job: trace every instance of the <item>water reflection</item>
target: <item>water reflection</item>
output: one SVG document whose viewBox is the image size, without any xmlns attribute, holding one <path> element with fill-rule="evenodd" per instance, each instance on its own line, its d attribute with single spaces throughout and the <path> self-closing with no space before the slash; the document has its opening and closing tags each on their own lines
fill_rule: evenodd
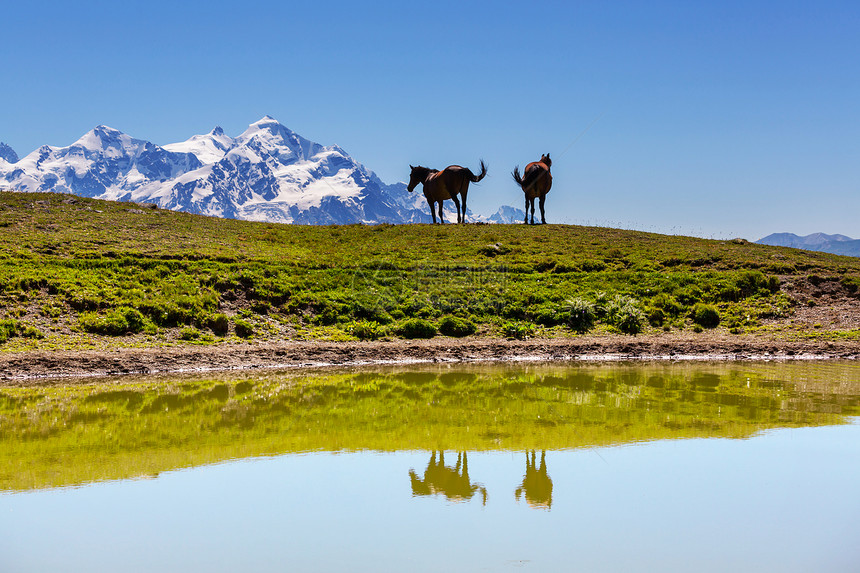
<svg viewBox="0 0 860 573">
<path fill-rule="evenodd" d="M 412 468 L 409 472 L 413 496 L 443 495 L 450 501 L 466 501 L 471 499 L 476 493 L 480 492 L 483 504 L 487 504 L 487 489 L 480 484 L 471 482 L 468 469 L 468 460 L 466 452 L 458 452 L 456 464 L 452 466 L 445 466 L 444 451 L 439 451 L 437 460 L 437 452 L 433 450 L 422 480 Z"/>
<path fill-rule="evenodd" d="M 542 450 L 540 458 L 540 467 L 537 466 L 535 460 L 535 451 L 531 451 L 531 456 L 529 459 L 529 452 L 526 452 L 526 468 L 522 483 L 515 491 L 515 497 L 518 502 L 522 494 L 525 494 L 525 500 L 531 507 L 545 509 L 550 509 L 552 504 L 553 483 L 547 472 L 546 461 L 546 452 Z"/>
<path fill-rule="evenodd" d="M 486 481 L 472 482 L 466 452 L 507 451 L 528 453 L 522 483 L 513 493 L 531 506 L 549 509 L 552 504 L 552 481 L 547 473 L 546 452 L 671 439 L 700 438 L 747 438 L 770 428 L 844 424 L 847 416 L 860 415 L 860 366 L 853 363 L 752 363 L 564 365 L 432 365 L 378 369 L 204 376 L 122 378 L 89 384 L 0 389 L 0 491 L 21 491 L 153 475 L 166 471 L 245 458 L 314 451 L 427 451 L 431 457 L 422 477 L 414 470 L 409 474 L 414 495 L 437 495 L 451 500 L 487 499 Z M 455 463 L 444 459 L 444 452 L 459 452 Z"/>
</svg>

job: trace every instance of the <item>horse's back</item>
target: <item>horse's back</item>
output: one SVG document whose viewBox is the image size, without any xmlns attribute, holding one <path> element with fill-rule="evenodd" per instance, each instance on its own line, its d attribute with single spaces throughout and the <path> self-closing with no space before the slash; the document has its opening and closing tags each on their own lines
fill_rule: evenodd
<svg viewBox="0 0 860 573">
<path fill-rule="evenodd" d="M 449 199 L 454 195 L 461 194 L 471 178 L 471 171 L 467 168 L 457 165 L 451 165 L 431 175 L 425 183 L 425 191 L 429 190 L 427 184 L 430 183 L 429 193 L 437 200 L 445 200 Z"/>
<path fill-rule="evenodd" d="M 525 192 L 534 197 L 544 195 L 549 192 L 552 185 L 552 178 L 550 170 L 548 166 L 541 162 L 532 162 L 527 165 L 524 171 L 523 182 L 523 188 Z"/>
</svg>

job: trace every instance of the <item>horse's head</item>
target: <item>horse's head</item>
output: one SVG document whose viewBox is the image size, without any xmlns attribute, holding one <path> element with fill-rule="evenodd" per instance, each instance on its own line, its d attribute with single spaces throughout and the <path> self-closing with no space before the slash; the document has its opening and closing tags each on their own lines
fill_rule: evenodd
<svg viewBox="0 0 860 573">
<path fill-rule="evenodd" d="M 545 164 L 549 168 L 552 164 L 549 153 L 542 155 L 540 162 Z"/>
<path fill-rule="evenodd" d="M 426 179 L 427 176 L 430 171 L 428 168 L 420 166 L 414 166 L 410 165 L 411 172 L 410 175 L 410 180 L 407 189 L 409 192 L 413 192 L 415 188 L 419 183 L 423 183 Z"/>
</svg>

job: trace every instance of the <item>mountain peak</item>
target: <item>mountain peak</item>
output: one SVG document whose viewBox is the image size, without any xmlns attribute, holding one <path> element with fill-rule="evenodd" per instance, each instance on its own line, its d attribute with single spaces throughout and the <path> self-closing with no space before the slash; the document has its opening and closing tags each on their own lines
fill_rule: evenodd
<svg viewBox="0 0 860 573">
<path fill-rule="evenodd" d="M 219 126 L 217 126 L 209 133 L 214 136 L 219 136 L 224 134 L 223 128 Z"/>
</svg>

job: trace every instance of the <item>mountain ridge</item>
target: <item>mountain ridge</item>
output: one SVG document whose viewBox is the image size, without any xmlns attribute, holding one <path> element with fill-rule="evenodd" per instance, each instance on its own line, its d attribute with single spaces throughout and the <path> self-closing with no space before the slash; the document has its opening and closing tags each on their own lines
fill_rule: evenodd
<svg viewBox="0 0 860 573">
<path fill-rule="evenodd" d="M 780 233 L 773 233 L 754 242 L 766 245 L 788 247 L 856 257 L 860 256 L 860 239 L 856 239 L 840 234 L 815 233 L 803 236 L 792 233 L 784 232 Z"/>
<path fill-rule="evenodd" d="M 67 147 L 43 146 L 13 163 L 0 161 L 0 185 L 14 191 L 35 192 L 52 191 L 108 200 L 153 203 L 167 209 L 234 219 L 306 224 L 391 223 L 430 223 L 429 209 L 422 193 L 408 193 L 405 183 L 386 184 L 337 145 L 324 146 L 299 135 L 267 114 L 236 137 L 228 136 L 219 125 L 206 134 L 194 135 L 187 140 L 160 146 L 103 125 L 98 125 Z M 469 213 L 470 220 L 501 222 L 502 216 L 482 217 Z M 453 205 L 444 210 L 448 221 L 457 220 Z"/>
</svg>

